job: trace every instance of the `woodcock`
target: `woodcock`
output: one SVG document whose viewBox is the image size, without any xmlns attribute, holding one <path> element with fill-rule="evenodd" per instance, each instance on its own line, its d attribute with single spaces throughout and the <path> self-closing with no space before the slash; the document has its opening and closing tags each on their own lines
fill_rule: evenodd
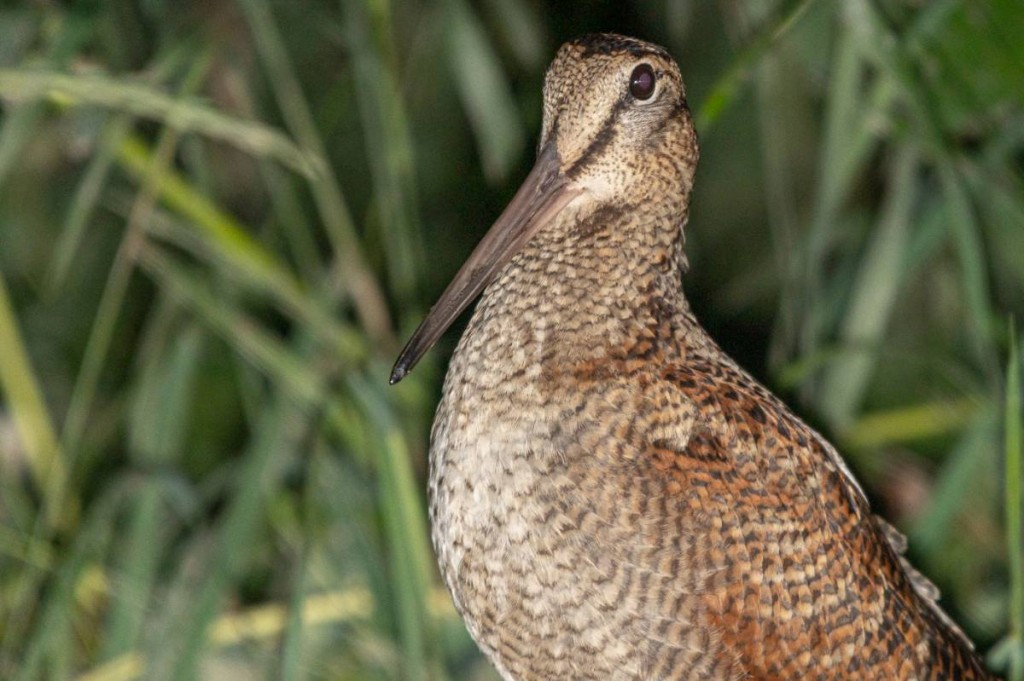
<svg viewBox="0 0 1024 681">
<path fill-rule="evenodd" d="M 590 35 L 562 46 L 545 77 L 542 131 L 537 162 L 525 182 L 411 339 L 394 367 L 391 382 L 400 380 L 469 303 L 484 292 L 451 361 L 432 433 L 429 486 L 433 541 L 444 580 L 472 636 L 506 680 L 546 679 L 985 679 L 989 677 L 969 641 L 936 604 L 937 590 L 903 559 L 903 537 L 871 511 L 863 493 L 833 447 L 721 351 L 692 315 L 680 283 L 687 266 L 683 238 L 699 146 L 679 69 L 664 48 L 617 35 Z"/>
</svg>

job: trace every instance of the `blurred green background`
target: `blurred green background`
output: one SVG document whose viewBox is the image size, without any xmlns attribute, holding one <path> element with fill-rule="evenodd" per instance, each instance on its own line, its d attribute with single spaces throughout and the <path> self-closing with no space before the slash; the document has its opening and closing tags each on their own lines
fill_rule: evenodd
<svg viewBox="0 0 1024 681">
<path fill-rule="evenodd" d="M 0 679 L 495 679 L 462 627 L 437 577 L 427 535 L 424 486 L 428 432 L 445 364 L 461 325 L 398 388 L 387 387 L 388 370 L 398 348 L 528 170 L 539 125 L 543 70 L 560 42 L 593 30 L 612 30 L 660 42 L 679 59 L 701 135 L 702 157 L 687 240 L 692 270 L 684 284 L 698 315 L 724 347 L 838 444 L 881 512 L 909 534 L 912 559 L 943 588 L 943 602 L 1002 673 L 1024 679 L 1024 569 L 1021 562 L 1020 368 L 1012 318 L 1024 318 L 1024 8 L 1020 0 L 912 0 L 653 2 L 436 1 L 105 0 L 0 4 Z"/>
</svg>

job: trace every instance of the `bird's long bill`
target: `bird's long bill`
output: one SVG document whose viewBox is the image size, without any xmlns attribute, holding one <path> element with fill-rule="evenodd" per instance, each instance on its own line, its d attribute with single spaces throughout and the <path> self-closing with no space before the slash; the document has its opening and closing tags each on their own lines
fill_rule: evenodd
<svg viewBox="0 0 1024 681">
<path fill-rule="evenodd" d="M 540 153 L 533 168 L 507 207 L 477 246 L 407 343 L 396 361 L 390 379 L 391 385 L 401 381 L 460 314 L 493 279 L 498 272 L 543 226 L 551 221 L 581 191 L 571 186 L 560 171 L 560 161 L 554 143 L 549 143 Z"/>
</svg>

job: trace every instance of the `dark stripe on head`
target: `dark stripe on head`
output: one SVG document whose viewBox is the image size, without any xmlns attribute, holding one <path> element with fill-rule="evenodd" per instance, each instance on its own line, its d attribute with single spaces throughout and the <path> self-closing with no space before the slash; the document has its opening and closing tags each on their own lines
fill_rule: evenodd
<svg viewBox="0 0 1024 681">
<path fill-rule="evenodd" d="M 671 59 L 670 55 L 661 47 L 616 34 L 600 33 L 593 33 L 582 36 L 571 43 L 584 49 L 582 56 L 603 55 L 609 55 L 627 53 L 637 57 L 645 55 L 655 55 L 665 59 Z"/>
<path fill-rule="evenodd" d="M 627 106 L 626 98 L 621 98 L 616 104 L 602 124 L 597 134 L 582 155 L 566 171 L 567 177 L 573 177 L 595 157 L 601 153 L 610 143 L 616 133 L 615 129 L 620 112 Z"/>
</svg>

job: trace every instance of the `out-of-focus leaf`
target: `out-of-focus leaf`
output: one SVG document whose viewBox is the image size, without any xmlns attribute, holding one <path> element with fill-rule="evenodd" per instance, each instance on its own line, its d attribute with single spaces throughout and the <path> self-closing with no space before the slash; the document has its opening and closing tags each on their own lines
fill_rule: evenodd
<svg viewBox="0 0 1024 681">
<path fill-rule="evenodd" d="M 377 343 L 387 344 L 391 339 L 392 329 L 389 312 L 384 295 L 374 274 L 366 263 L 362 247 L 343 192 L 333 169 L 328 166 L 310 182 L 313 196 L 336 259 L 331 275 L 344 282 L 349 296 L 369 336 Z M 254 36 L 254 43 L 269 74 L 276 101 L 289 128 L 303 148 L 310 149 L 319 158 L 327 158 L 326 149 L 298 80 L 267 2 L 263 0 L 244 0 L 241 4 Z"/>
<path fill-rule="evenodd" d="M 524 0 L 486 0 L 485 6 L 490 18 L 489 25 L 497 32 L 503 43 L 516 58 L 521 67 L 537 71 L 545 67 L 549 40 L 547 28 L 533 4 Z"/>
<path fill-rule="evenodd" d="M 196 311 L 213 330 L 223 336 L 242 355 L 286 386 L 292 396 L 309 405 L 315 405 L 323 400 L 325 392 L 323 376 L 310 368 L 252 320 L 214 293 L 195 276 L 175 263 L 155 246 L 147 245 L 142 248 L 140 262 L 145 270 L 165 287 L 168 292 Z"/>
<path fill-rule="evenodd" d="M 523 151 L 526 138 L 523 123 L 499 59 L 472 8 L 463 0 L 445 0 L 444 5 L 448 59 L 459 95 L 473 131 L 485 173 L 491 181 L 496 182 L 506 178 Z"/>
<path fill-rule="evenodd" d="M 423 252 L 420 227 L 416 212 L 413 147 L 397 72 L 387 56 L 390 39 L 386 31 L 372 31 L 369 15 L 354 2 L 348 5 L 348 32 L 353 48 L 353 75 L 356 89 L 363 94 L 358 98 L 368 159 L 373 179 L 375 212 L 379 215 L 379 225 L 393 296 L 405 300 L 414 299 L 417 274 L 421 264 L 415 254 Z"/>
<path fill-rule="evenodd" d="M 1022 369 L 1016 333 L 1011 321 L 1009 337 L 1010 352 L 1006 372 L 1006 387 L 1004 425 L 1005 510 L 1010 574 L 1009 633 L 1006 640 L 1008 645 L 1003 651 L 1008 659 L 1008 681 L 1024 681 L 1024 410 L 1022 406 Z"/>
<path fill-rule="evenodd" d="M 696 127 L 701 130 L 708 129 L 736 97 L 742 84 L 749 78 L 751 68 L 769 49 L 773 44 L 791 29 L 811 6 L 815 0 L 790 0 L 762 30 L 756 35 L 733 61 L 728 71 L 719 78 L 695 116 Z"/>
<path fill-rule="evenodd" d="M 861 256 L 860 266 L 839 333 L 843 342 L 862 347 L 877 347 L 881 342 L 898 294 L 905 268 L 907 235 L 916 198 L 916 176 L 918 169 L 918 157 L 911 148 L 901 153 L 894 164 L 888 196 L 865 254 Z M 850 354 L 830 365 L 822 380 L 820 409 L 834 426 L 842 428 L 854 417 L 868 385 L 875 362 L 871 353 Z"/>
<path fill-rule="evenodd" d="M 844 433 L 843 441 L 850 446 L 859 448 L 878 447 L 945 435 L 959 430 L 975 416 L 978 408 L 978 399 L 966 398 L 956 401 L 921 404 L 867 414 L 857 419 Z"/>
<path fill-rule="evenodd" d="M 982 410 L 977 414 L 973 423 L 967 425 L 963 434 L 949 452 L 947 459 L 938 475 L 928 508 L 916 521 L 910 532 L 914 548 L 928 555 L 940 552 L 945 541 L 954 534 L 956 517 L 971 502 L 976 477 L 986 472 L 986 467 L 992 464 L 994 456 L 986 456 L 985 452 L 991 451 L 995 421 L 992 411 Z"/>
<path fill-rule="evenodd" d="M 48 526 L 58 522 L 64 504 L 74 504 L 73 497 L 63 498 L 72 491 L 67 488 L 68 471 L 36 373 L 30 361 L 4 280 L 0 275 L 0 383 L 7 407 L 11 412 L 18 437 L 26 455 L 28 467 L 38 489 L 47 501 L 46 520 Z"/>
<path fill-rule="evenodd" d="M 157 120 L 182 133 L 193 132 L 226 142 L 258 157 L 272 157 L 303 174 L 312 177 L 324 171 L 322 159 L 301 149 L 279 132 L 260 123 L 232 117 L 198 102 L 172 97 L 149 86 L 95 74 L 67 74 L 51 71 L 19 69 L 0 69 L 0 96 L 15 101 L 51 100 L 65 106 L 100 106 L 126 112 L 135 116 Z"/>
</svg>

